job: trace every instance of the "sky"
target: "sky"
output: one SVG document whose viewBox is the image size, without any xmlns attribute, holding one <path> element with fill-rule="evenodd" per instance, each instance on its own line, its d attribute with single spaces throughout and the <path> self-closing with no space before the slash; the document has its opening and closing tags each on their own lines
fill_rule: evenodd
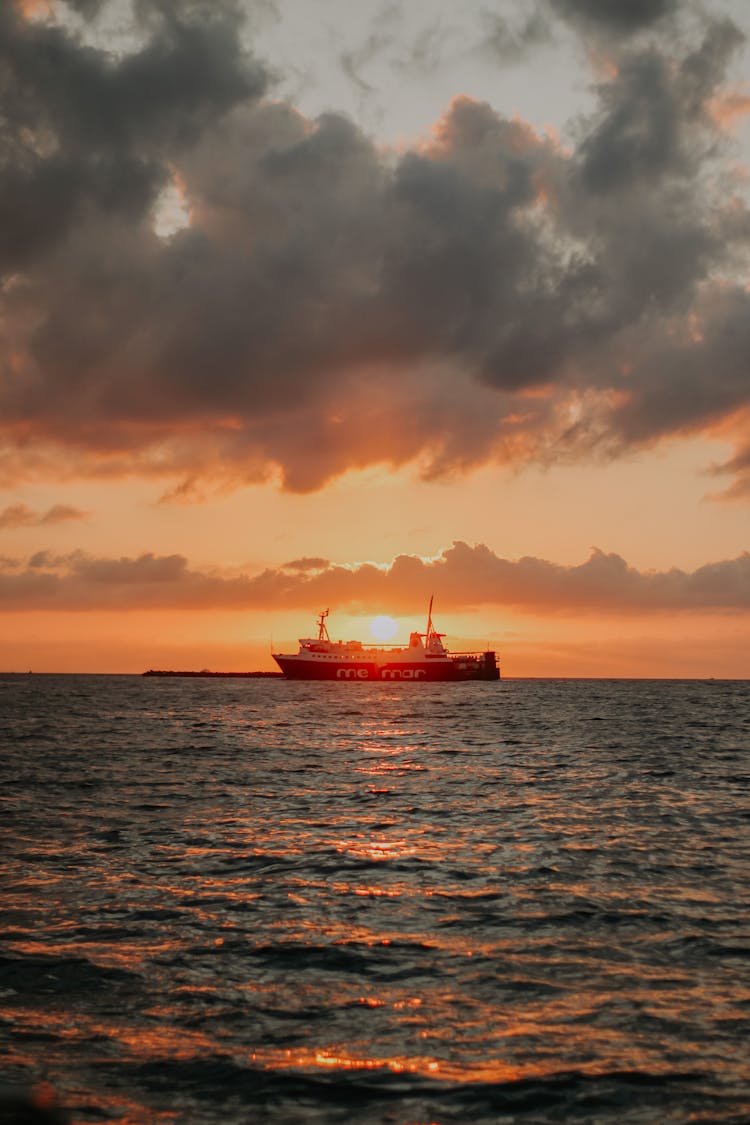
<svg viewBox="0 0 750 1125">
<path fill-rule="evenodd" d="M 424 623 L 429 597 L 449 648 L 493 645 L 505 676 L 747 677 L 750 672 L 750 11 L 743 0 L 482 0 L 466 5 L 420 0 L 13 0 L 0 9 L 0 671 L 139 672 L 149 667 L 270 671 L 272 650 L 294 651 L 325 607 L 332 637 L 366 639 L 373 616 L 392 614 L 402 640 Z"/>
</svg>

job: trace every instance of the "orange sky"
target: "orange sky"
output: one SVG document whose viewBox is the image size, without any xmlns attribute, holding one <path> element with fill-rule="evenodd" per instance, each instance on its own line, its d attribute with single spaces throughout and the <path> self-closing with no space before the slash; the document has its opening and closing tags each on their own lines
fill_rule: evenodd
<svg viewBox="0 0 750 1125">
<path fill-rule="evenodd" d="M 155 9 L 141 26 L 117 24 L 121 55 L 104 52 L 114 7 L 81 20 L 54 3 L 10 8 L 4 17 L 10 153 L 0 186 L 8 234 L 0 253 L 0 670 L 138 672 L 150 667 L 271 669 L 270 647 L 293 648 L 328 605 L 332 637 L 366 639 L 370 617 L 391 612 L 405 641 L 435 594 L 435 620 L 451 648 L 492 642 L 506 675 L 747 677 L 750 664 L 750 408 L 749 169 L 747 12 L 732 0 L 690 27 L 679 14 L 599 12 L 584 3 L 542 4 L 537 25 L 509 14 L 494 29 L 438 0 L 433 24 L 403 4 L 390 6 L 388 32 L 373 38 L 377 4 L 340 8 L 339 40 L 284 1 L 242 29 L 215 13 L 167 25 Z M 311 48 L 307 80 L 292 81 L 302 33 Z M 57 43 L 59 70 L 41 67 L 50 38 Z M 454 52 L 433 31 L 452 19 Z M 415 59 L 428 42 L 434 56 L 420 71 Z M 391 93 L 399 66 L 401 98 Z"/>
<path fill-rule="evenodd" d="M 20 556 L 46 551 L 37 562 L 37 575 L 60 575 L 59 610 L 23 608 L 18 587 L 12 609 L 5 601 L 0 664 L 6 670 L 139 672 L 151 667 L 271 670 L 271 647 L 296 650 L 296 637 L 313 632 L 317 610 L 330 604 L 332 636 L 369 640 L 368 621 L 378 612 L 391 612 L 400 624 L 398 639 L 423 626 L 428 595 L 436 593 L 435 619 L 452 647 L 495 645 L 506 675 L 744 677 L 747 669 L 748 616 L 733 605 L 717 606 L 727 582 L 727 571 L 717 568 L 709 594 L 705 544 L 692 528 L 700 517 L 704 530 L 713 520 L 714 563 L 742 556 L 742 528 L 734 506 L 701 500 L 704 479 L 688 465 L 698 452 L 687 447 L 600 472 L 585 493 L 585 470 L 514 475 L 490 469 L 470 478 L 434 484 L 372 473 L 345 479 L 310 497 L 291 496 L 267 485 L 222 496 L 197 507 L 159 504 L 157 489 L 134 485 L 80 486 L 64 493 L 89 514 L 81 519 L 19 527 L 5 534 Z M 669 577 L 679 556 L 684 577 L 702 569 L 707 573 L 700 596 L 675 588 L 677 612 L 665 604 L 650 605 L 646 590 L 633 599 L 617 563 L 597 601 L 592 582 L 583 585 L 580 604 L 557 606 L 560 582 L 586 565 L 592 522 L 596 522 L 600 543 L 626 553 L 632 578 Z M 362 568 L 387 579 L 396 555 L 408 555 L 422 567 L 406 593 L 396 597 L 399 580 L 386 587 L 364 580 Z M 529 553 L 555 569 L 533 585 L 525 605 L 513 604 L 525 544 Z M 484 527 L 485 561 L 508 560 L 509 572 L 480 588 L 474 546 Z M 450 581 L 437 568 L 452 530 L 463 533 L 467 545 Z M 101 568 L 105 558 L 129 568 L 125 574 L 102 571 L 77 581 L 75 562 Z M 22 490 L 28 510 L 43 514 L 54 491 Z M 299 582 L 334 573 L 331 585 L 294 592 Z M 246 590 L 265 572 L 275 580 L 286 575 L 285 585 Z M 359 583 L 354 591 L 334 576 L 342 566 Z M 147 543 L 152 553 L 151 574 L 137 568 Z M 318 562 L 320 568 L 280 570 L 284 563 Z M 181 608 L 161 608 L 177 596 Z"/>
</svg>

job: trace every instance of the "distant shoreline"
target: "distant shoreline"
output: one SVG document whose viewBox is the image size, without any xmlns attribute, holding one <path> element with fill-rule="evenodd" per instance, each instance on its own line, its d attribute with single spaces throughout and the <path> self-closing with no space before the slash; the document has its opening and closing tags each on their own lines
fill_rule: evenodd
<svg viewBox="0 0 750 1125">
<path fill-rule="evenodd" d="M 147 677 L 181 677 L 204 678 L 283 678 L 284 673 L 276 671 L 226 672 L 215 672 L 207 670 L 195 671 L 184 671 L 156 670 L 150 669 L 141 674 Z"/>
</svg>

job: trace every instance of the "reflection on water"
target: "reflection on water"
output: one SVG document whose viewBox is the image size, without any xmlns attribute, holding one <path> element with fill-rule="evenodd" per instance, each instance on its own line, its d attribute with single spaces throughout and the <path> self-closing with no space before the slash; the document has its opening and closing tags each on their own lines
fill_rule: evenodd
<svg viewBox="0 0 750 1125">
<path fill-rule="evenodd" d="M 77 1121 L 347 1121 L 404 1123 L 487 1121 L 741 1121 L 750 1113 L 745 1067 L 750 987 L 744 887 L 750 871 L 746 808 L 750 735 L 750 684 L 526 682 L 456 686 L 310 685 L 271 681 L 167 681 L 98 677 L 33 677 L 1 680 L 3 946 L 0 952 L 0 1045 L 7 1080 L 27 1086 L 50 1080 Z"/>
</svg>

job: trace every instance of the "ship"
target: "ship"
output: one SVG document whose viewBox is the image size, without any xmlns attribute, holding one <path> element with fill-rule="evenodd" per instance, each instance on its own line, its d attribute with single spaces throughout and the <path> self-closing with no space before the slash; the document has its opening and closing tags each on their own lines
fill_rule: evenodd
<svg viewBox="0 0 750 1125">
<path fill-rule="evenodd" d="M 408 647 L 381 646 L 355 641 L 331 641 L 326 624 L 329 610 L 323 610 L 318 617 L 318 637 L 299 638 L 299 652 L 292 654 L 272 653 L 273 658 L 287 678 L 301 680 L 332 680 L 349 682 L 378 681 L 437 682 L 476 681 L 495 681 L 501 679 L 495 652 L 490 650 L 478 652 L 450 652 L 443 644 L 444 633 L 437 632 L 433 625 L 431 597 L 425 633 L 411 632 Z"/>
</svg>

